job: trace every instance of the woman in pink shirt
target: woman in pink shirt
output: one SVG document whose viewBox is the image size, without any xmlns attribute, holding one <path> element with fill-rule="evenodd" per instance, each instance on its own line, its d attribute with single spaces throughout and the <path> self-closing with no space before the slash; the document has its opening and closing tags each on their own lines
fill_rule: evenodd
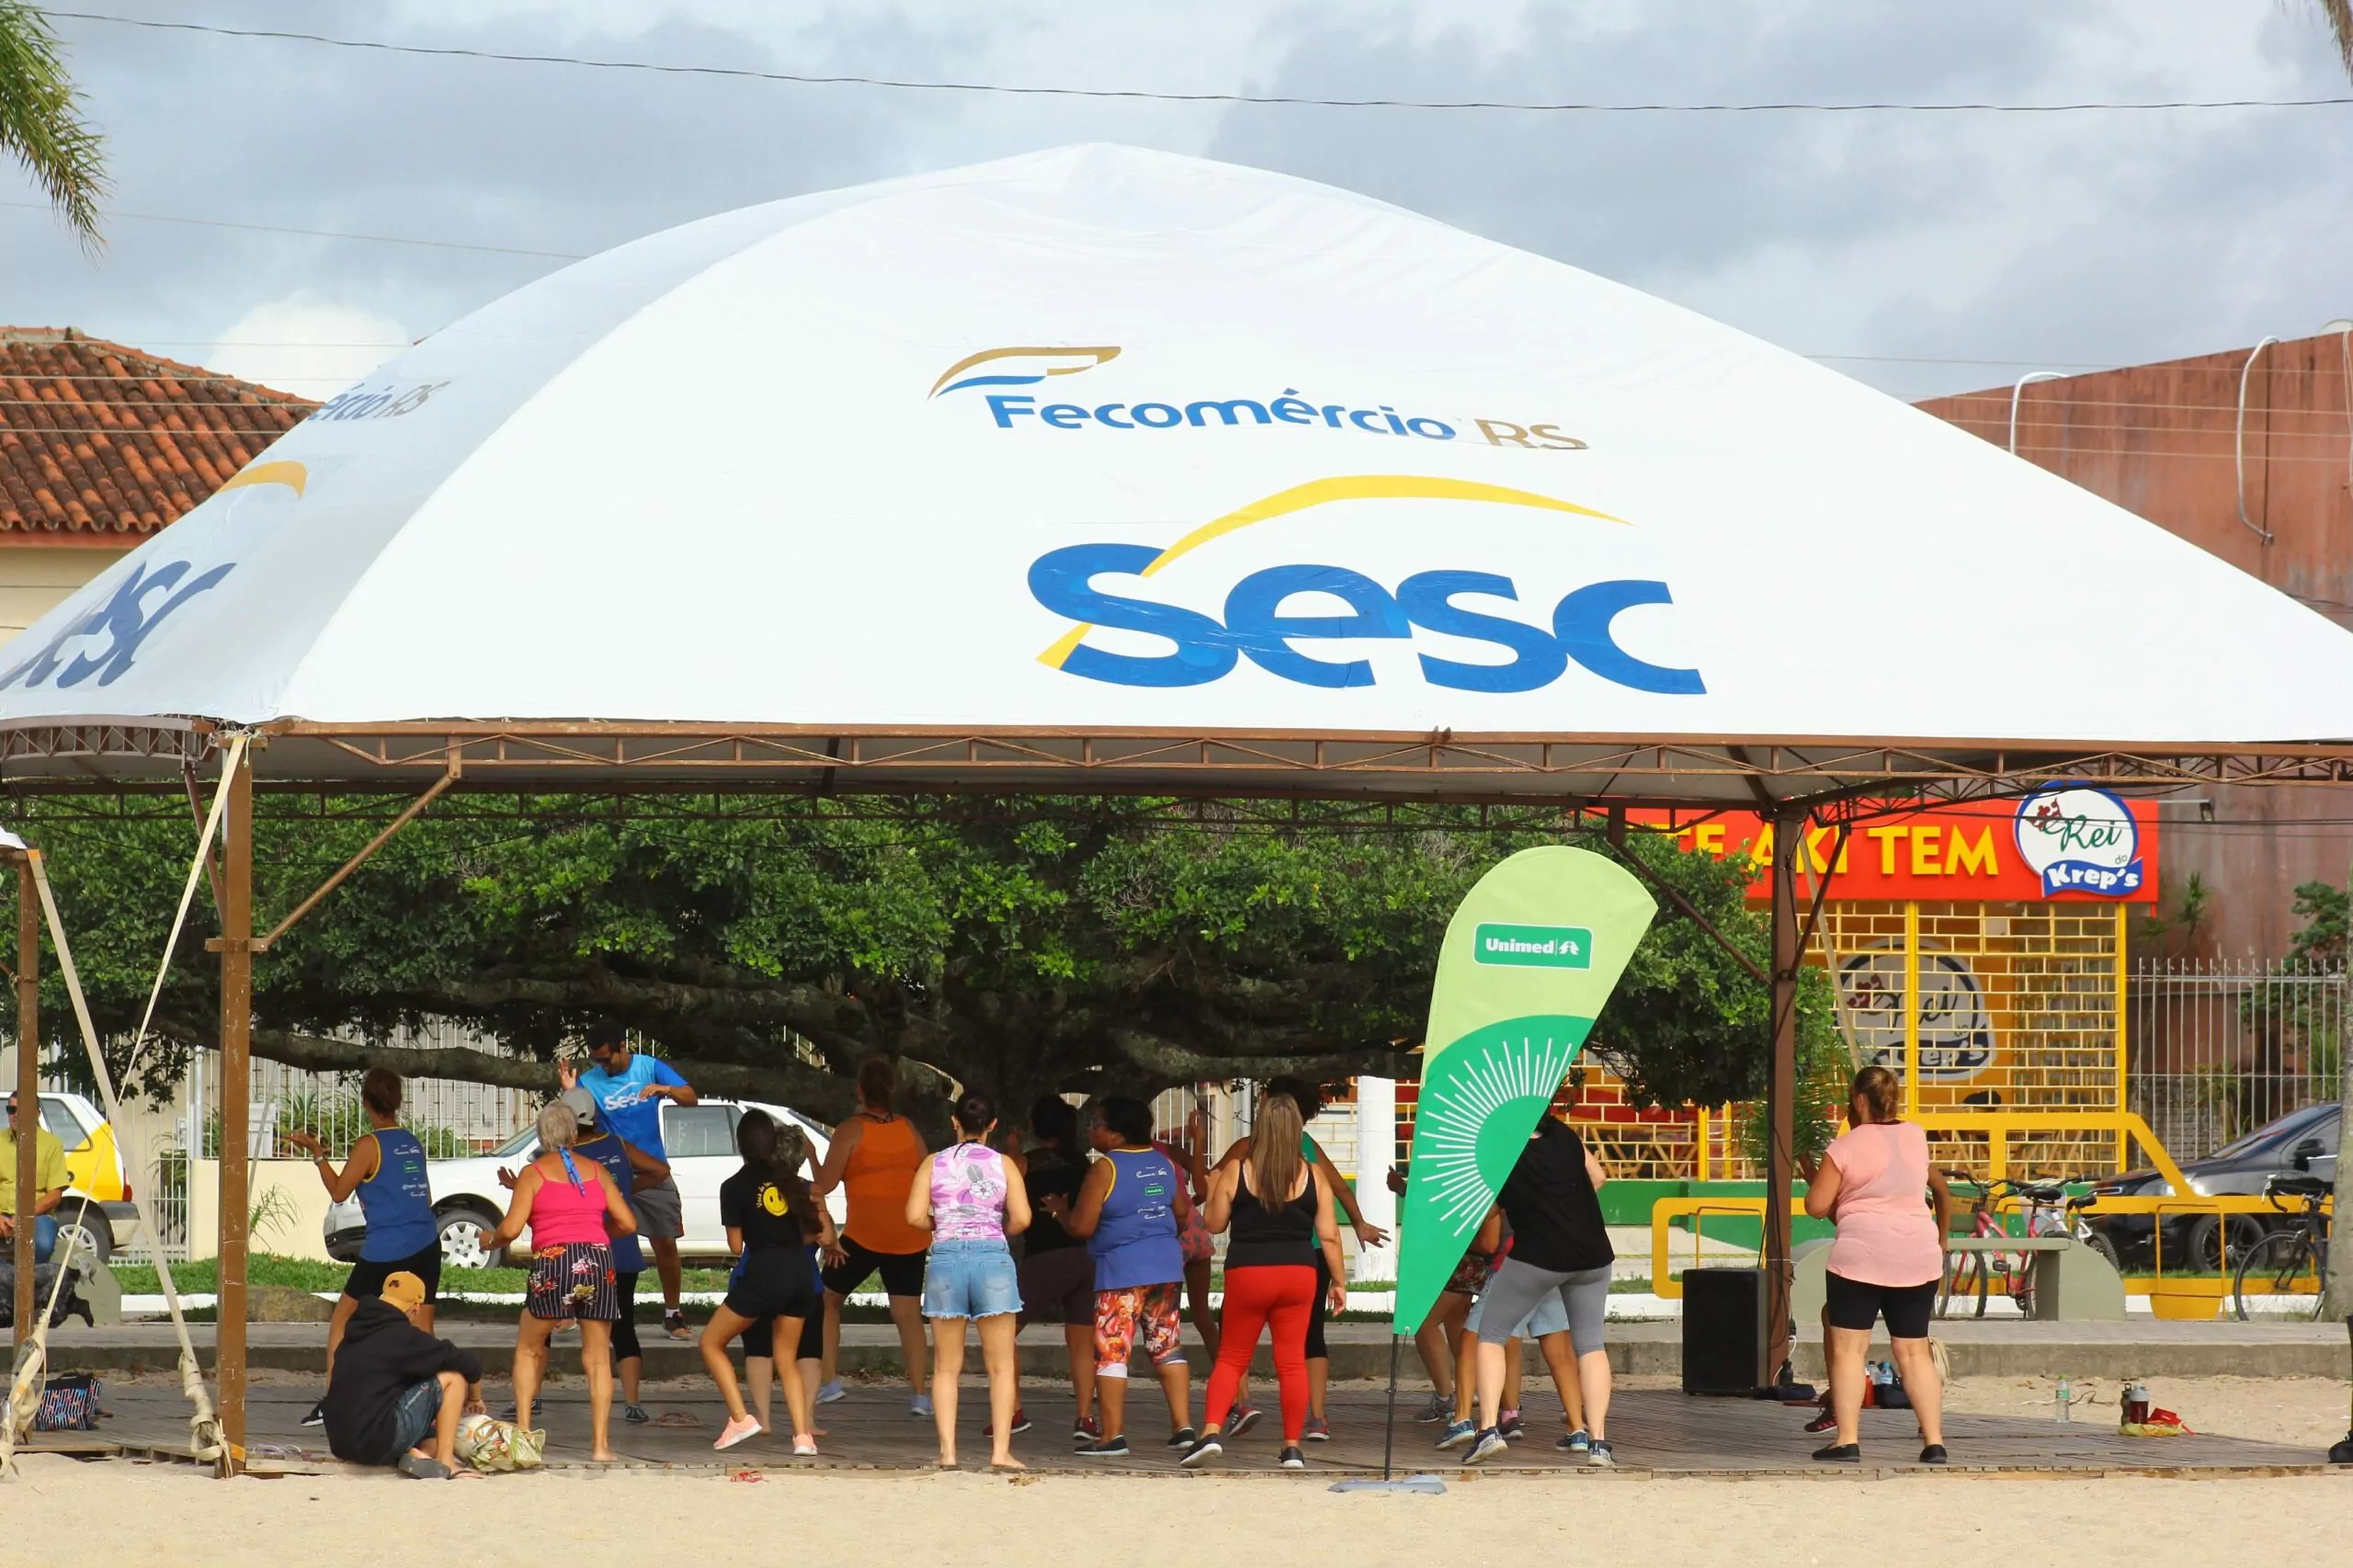
<svg viewBox="0 0 2353 1568">
<path fill-rule="evenodd" d="M 1928 1328 L 1942 1269 L 1952 1200 L 1942 1176 L 1930 1167 L 1925 1130 L 1897 1119 L 1902 1088 L 1893 1073 L 1876 1064 L 1858 1072 L 1850 1091 L 1850 1129 L 1829 1144 L 1817 1166 L 1799 1165 L 1809 1185 L 1804 1202 L 1808 1215 L 1835 1218 L 1836 1229 L 1829 1256 L 1824 1320 L 1826 1357 L 1837 1440 L 1812 1454 L 1817 1461 L 1859 1462 L 1859 1429 L 1868 1350 L 1874 1324 L 1883 1314 L 1904 1387 L 1918 1417 L 1926 1465 L 1948 1462 L 1941 1438 L 1941 1388 L 1928 1342 Z"/>
<path fill-rule="evenodd" d="M 574 1154 L 579 1124 L 573 1110 L 559 1100 L 541 1108 L 537 1126 L 540 1152 L 517 1176 L 499 1175 L 514 1193 L 507 1213 L 484 1244 L 486 1251 L 505 1248 L 518 1239 L 528 1225 L 531 1233 L 531 1260 L 513 1368 L 517 1424 L 529 1430 L 535 1396 L 544 1375 L 551 1335 L 562 1322 L 576 1322 L 590 1398 L 592 1460 L 608 1463 L 617 1458 L 608 1443 L 612 1375 L 611 1330 L 620 1312 L 608 1241 L 636 1232 L 634 1214 L 602 1164 L 587 1153 Z"/>
</svg>

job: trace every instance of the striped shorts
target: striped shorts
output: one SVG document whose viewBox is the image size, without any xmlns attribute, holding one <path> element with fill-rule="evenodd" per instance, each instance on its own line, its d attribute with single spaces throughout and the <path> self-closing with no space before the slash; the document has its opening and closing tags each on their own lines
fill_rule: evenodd
<svg viewBox="0 0 2353 1568">
<path fill-rule="evenodd" d="M 540 1249 L 533 1255 L 526 1292 L 526 1311 L 530 1316 L 544 1320 L 614 1321 L 620 1317 L 619 1293 L 608 1244 L 567 1244 Z"/>
</svg>

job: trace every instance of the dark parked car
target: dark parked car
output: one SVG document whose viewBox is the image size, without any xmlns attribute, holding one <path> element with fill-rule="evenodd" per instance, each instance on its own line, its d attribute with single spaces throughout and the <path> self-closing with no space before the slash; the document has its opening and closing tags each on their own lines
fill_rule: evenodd
<svg viewBox="0 0 2353 1568">
<path fill-rule="evenodd" d="M 2302 1174 L 2334 1180 L 2341 1122 L 2340 1106 L 2332 1102 L 2304 1108 L 2260 1127 L 2212 1153 L 2181 1166 L 2194 1192 L 2210 1196 L 2260 1195 L 2272 1176 Z M 2163 1259 L 2165 1268 L 2220 1268 L 2217 1246 L 2223 1217 L 2210 1214 L 2156 1215 L 2137 1213 L 2103 1216 L 2096 1205 L 2086 1215 L 2093 1228 L 2109 1236 L 2126 1263 L 2148 1267 L 2154 1259 L 2154 1236 L 2161 1218 L 2164 1228 Z M 2095 1185 L 2095 1196 L 2165 1196 L 2173 1191 L 2157 1172 L 2141 1169 Z M 2232 1258 L 2269 1231 L 2285 1228 L 2286 1214 L 2275 1220 L 2261 1214 L 2228 1215 Z"/>
</svg>

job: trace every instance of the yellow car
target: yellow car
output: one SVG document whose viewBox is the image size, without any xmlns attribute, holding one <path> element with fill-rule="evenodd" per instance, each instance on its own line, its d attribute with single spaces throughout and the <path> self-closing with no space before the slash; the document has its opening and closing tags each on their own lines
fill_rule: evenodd
<svg viewBox="0 0 2353 1568">
<path fill-rule="evenodd" d="M 62 1248 L 67 1230 L 80 1230 L 74 1244 L 76 1256 L 106 1264 L 120 1242 L 127 1242 L 136 1231 L 136 1211 L 116 1134 L 97 1106 L 80 1094 L 45 1091 L 40 1096 L 43 1126 L 64 1146 L 69 1184 L 67 1193 L 56 1211 Z"/>
</svg>

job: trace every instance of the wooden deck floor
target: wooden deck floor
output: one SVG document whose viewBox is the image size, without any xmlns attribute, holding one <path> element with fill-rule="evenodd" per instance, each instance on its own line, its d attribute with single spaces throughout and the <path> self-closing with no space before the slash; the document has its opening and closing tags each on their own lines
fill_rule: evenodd
<svg viewBox="0 0 2353 1568">
<path fill-rule="evenodd" d="M 1807 1455 L 1823 1440 L 1800 1431 L 1808 1412 L 1754 1401 L 1690 1398 L 1672 1390 L 1633 1389 L 1618 1392 L 1609 1424 L 1622 1471 L 1656 1475 L 1922 1473 L 1915 1423 L 1907 1412 L 1866 1412 L 1861 1467 L 1817 1465 Z M 823 1458 L 794 1460 L 783 1437 L 759 1437 L 722 1455 L 710 1449 L 724 1413 L 708 1383 L 646 1390 L 647 1409 L 683 1425 L 631 1426 L 615 1420 L 613 1443 L 626 1464 L 644 1467 L 927 1470 L 937 1458 L 930 1421 L 910 1416 L 904 1388 L 863 1387 L 821 1412 Z M 2227 1437 L 2128 1438 L 2103 1426 L 2010 1416 L 1953 1415 L 1946 1422 L 1952 1472 L 2268 1474 L 2325 1468 L 2318 1452 Z M 1138 1379 L 1131 1426 L 1131 1458 L 1117 1462 L 1078 1460 L 1070 1453 L 1071 1403 L 1060 1388 L 1038 1389 L 1028 1405 L 1035 1427 L 1016 1438 L 1015 1454 L 1035 1470 L 1184 1475 L 1165 1442 L 1166 1415 L 1156 1388 Z M 185 1452 L 188 1415 L 175 1386 L 111 1384 L 104 1400 L 112 1415 L 96 1433 L 37 1437 L 33 1446 L 88 1454 Z M 321 1431 L 298 1425 L 315 1394 L 303 1386 L 254 1387 L 249 1395 L 249 1461 L 256 1472 L 332 1466 Z M 1381 1472 L 1384 1401 L 1379 1390 L 1334 1389 L 1332 1441 L 1306 1446 L 1311 1473 L 1331 1479 Z M 587 1464 L 585 1393 L 574 1384 L 552 1390 L 539 1421 L 550 1431 L 550 1465 Z M 1481 1471 L 1557 1476 L 1598 1475 L 1552 1447 L 1561 1433 L 1555 1415 Z M 1415 1424 L 1402 1395 L 1393 1463 L 1396 1474 L 1459 1472 L 1459 1460 L 1432 1448 L 1438 1428 Z M 1279 1438 L 1271 1408 L 1258 1427 L 1229 1448 L 1222 1471 L 1275 1474 Z M 984 1393 L 976 1385 L 966 1390 L 960 1455 L 967 1469 L 986 1464 Z"/>
</svg>

